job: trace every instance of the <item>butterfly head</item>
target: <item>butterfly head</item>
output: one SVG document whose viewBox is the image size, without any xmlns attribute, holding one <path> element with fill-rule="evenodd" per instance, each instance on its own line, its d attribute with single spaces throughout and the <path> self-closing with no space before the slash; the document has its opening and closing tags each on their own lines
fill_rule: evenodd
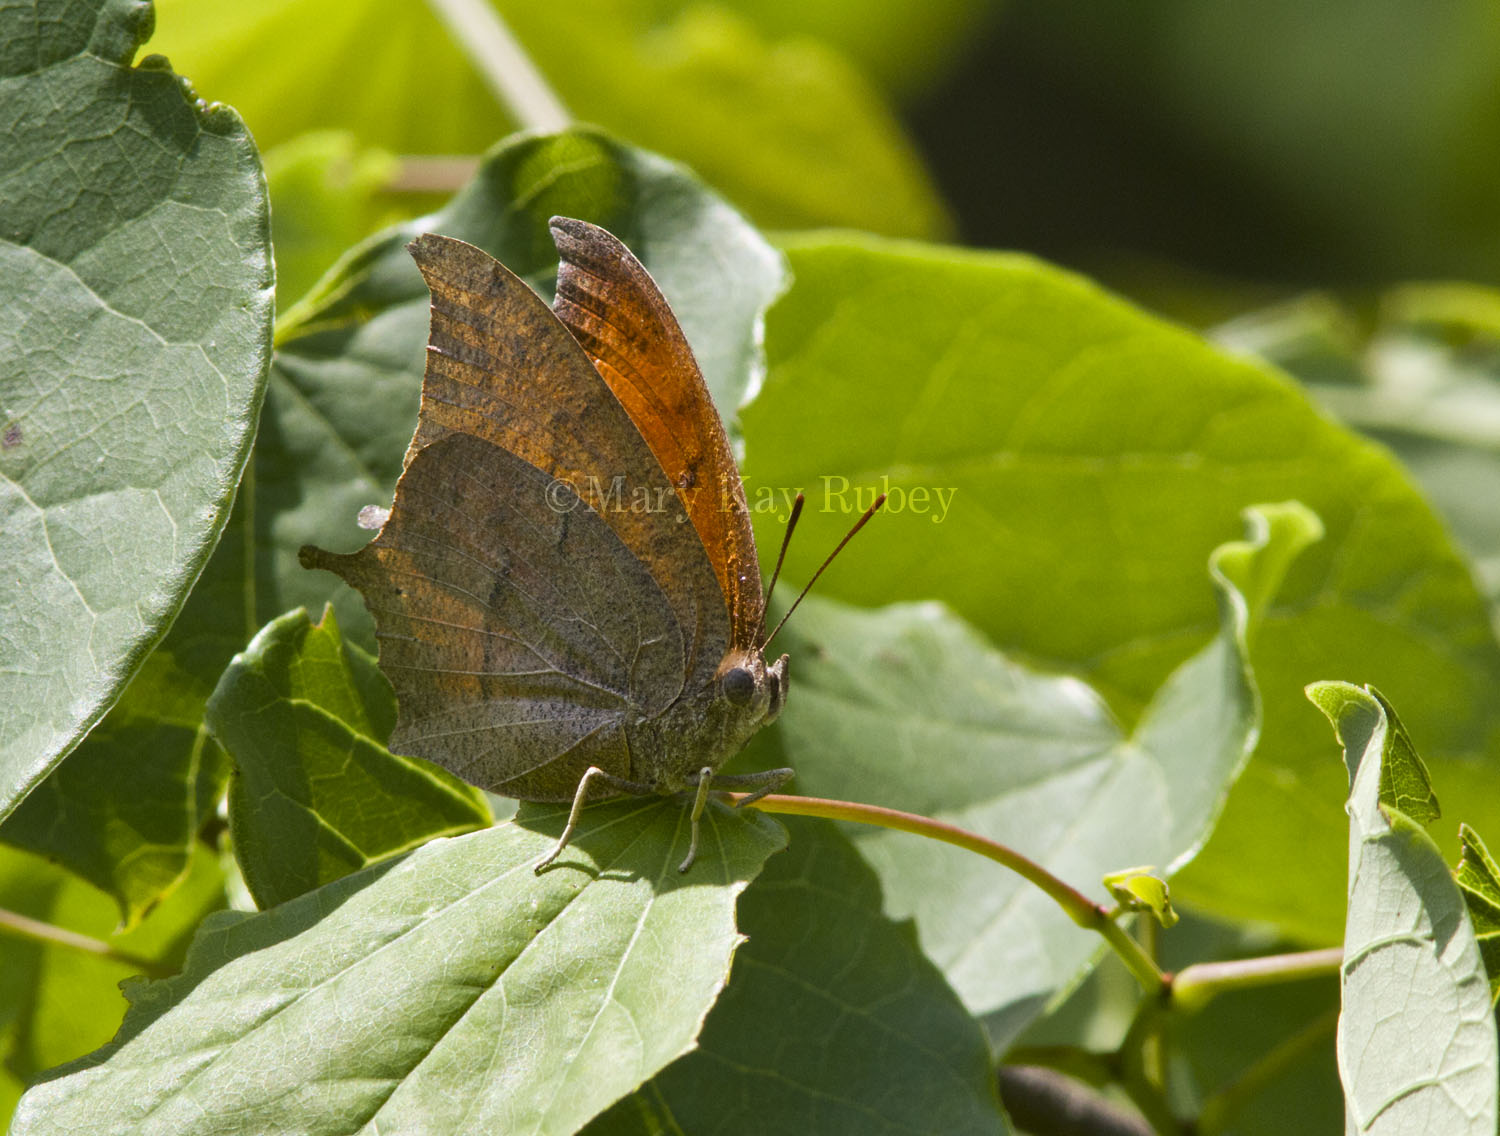
<svg viewBox="0 0 1500 1136">
<path fill-rule="evenodd" d="M 744 716 L 747 722 L 757 726 L 769 724 L 778 716 L 785 702 L 789 678 L 787 672 L 788 658 L 784 653 L 775 663 L 767 664 L 764 654 L 755 650 L 732 650 L 723 658 L 715 677 L 720 697 Z"/>
</svg>

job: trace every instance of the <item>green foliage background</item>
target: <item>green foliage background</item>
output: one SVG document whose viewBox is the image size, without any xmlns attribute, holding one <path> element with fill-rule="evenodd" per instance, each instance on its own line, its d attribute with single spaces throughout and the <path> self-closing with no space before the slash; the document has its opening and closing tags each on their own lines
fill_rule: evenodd
<svg viewBox="0 0 1500 1136">
<path fill-rule="evenodd" d="M 1482 0 L 1437 5 L 1096 3 L 586 0 L 564 6 L 494 0 L 523 50 L 585 129 L 494 144 L 527 122 L 497 101 L 429 5 L 391 1 L 0 3 L 0 219 L 6 373 L 1 381 L 0 908 L 90 936 L 172 983 L 126 990 L 132 1008 L 112 1046 L 34 1093 L 16 1131 L 128 1128 L 112 1101 L 168 1118 L 208 1108 L 277 1070 L 307 1132 L 416 1116 L 540 1131 L 728 1130 L 927 1131 L 1005 1131 L 991 1064 L 1054 1044 L 1113 1046 L 1134 1003 L 1109 998 L 1093 940 L 991 866 L 897 836 L 797 822 L 788 853 L 776 823 L 724 815 L 716 885 L 611 892 L 610 865 L 660 866 L 620 833 L 679 838 L 672 809 L 620 821 L 579 854 L 604 881 L 526 885 L 504 901 L 553 913 L 526 925 L 463 873 L 521 863 L 557 817 L 490 826 L 494 801 L 385 746 L 394 710 L 359 598 L 295 564 L 297 546 L 358 547 L 357 509 L 388 500 L 415 417 L 427 297 L 401 246 L 431 228 L 479 243 L 549 295 L 553 212 L 605 223 L 641 255 L 677 309 L 739 445 L 762 550 L 776 546 L 790 491 L 811 501 L 785 574 L 800 584 L 877 487 L 897 493 L 786 633 L 795 680 L 787 714 L 740 761 L 797 767 L 799 790 L 935 814 L 1020 847 L 1102 902 L 1101 874 L 1148 860 L 1169 875 L 1185 926 L 1165 934 L 1186 961 L 1344 942 L 1350 784 L 1304 685 L 1346 678 L 1363 713 L 1401 708 L 1403 745 L 1425 758 L 1437 796 L 1460 807 L 1408 845 L 1455 862 L 1460 818 L 1481 834 L 1500 830 L 1500 652 L 1495 632 L 1500 583 L 1500 26 Z M 658 1015 L 619 1083 L 528 1079 L 529 1105 L 457 1070 L 490 1060 L 474 1009 L 524 991 L 559 1032 L 553 1056 L 606 1066 L 627 1033 L 603 999 L 556 1010 L 526 966 L 486 972 L 482 936 L 447 976 L 421 911 L 425 864 L 505 935 L 535 929 L 556 973 L 633 974 L 619 1004 Z M 121 962 L 10 934 L 0 938 L 0 1100 L 108 1041 L 125 1013 Z M 1168 1107 L 1185 1116 L 1326 1011 L 1332 985 L 1313 998 L 1267 998 L 1255 1033 L 1207 1012 L 1173 1027 L 1183 1054 Z M 278 965 L 304 968 L 275 996 L 333 1016 L 377 1013 L 390 957 L 415 976 L 400 1006 L 431 1005 L 411 1043 L 369 1065 L 357 1030 L 316 1069 L 282 1061 L 302 1019 L 253 1020 Z M 1308 1132 L 1340 1106 L 1330 1030 L 1236 1103 L 1238 1132 Z M 1353 1101 L 1380 1100 L 1401 1041 L 1343 1074 Z M 1495 1071 L 1473 1016 L 1423 1026 Z M 591 957 L 569 923 L 594 902 L 606 951 Z M 695 974 L 681 997 L 660 998 L 651 966 Z M 1473 950 L 1449 971 L 1467 997 L 1484 978 Z M 1297 1129 L 1273 1103 L 1292 1088 L 1310 1102 Z M 317 1076 L 369 1081 L 337 1099 L 317 1095 Z M 1457 895 L 1417 888 L 1415 901 L 1453 916 Z M 1367 799 L 1350 814 L 1387 844 Z M 175 1057 L 213 1054 L 202 1080 Z M 661 938 L 639 953 L 631 925 Z"/>
</svg>

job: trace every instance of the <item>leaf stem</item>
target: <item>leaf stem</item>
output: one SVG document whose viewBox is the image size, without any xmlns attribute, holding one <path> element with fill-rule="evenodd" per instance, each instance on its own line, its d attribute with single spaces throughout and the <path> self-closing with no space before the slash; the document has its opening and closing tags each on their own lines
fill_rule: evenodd
<svg viewBox="0 0 1500 1136">
<path fill-rule="evenodd" d="M 1119 1084 L 1131 1101 L 1158 1133 L 1168 1136 L 1186 1131 L 1185 1126 L 1172 1112 L 1167 1093 L 1165 1043 L 1162 1033 L 1169 1010 L 1165 998 L 1160 995 L 1143 999 L 1117 1054 L 1120 1069 Z"/>
<path fill-rule="evenodd" d="M 1032 860 L 1005 845 L 937 819 L 873 805 L 811 797 L 771 794 L 752 802 L 749 806 L 771 813 L 812 816 L 858 822 L 939 840 L 992 859 L 1020 875 L 1053 899 L 1078 926 L 1100 933 L 1149 995 L 1159 995 L 1165 987 L 1165 977 L 1159 967 L 1130 935 L 1109 916 L 1109 911 Z M 749 795 L 730 793 L 725 796 L 736 803 Z"/>
<path fill-rule="evenodd" d="M 10 910 L 0 909 L 0 930 L 18 937 L 63 947 L 133 967 L 153 978 L 167 977 L 173 972 L 155 961 L 116 949 L 105 941 L 34 919 Z"/>
<path fill-rule="evenodd" d="M 1169 994 L 1173 1007 L 1185 1013 L 1196 1013 L 1221 992 L 1328 975 L 1337 973 L 1342 960 L 1342 951 L 1339 947 L 1311 951 L 1190 965 L 1168 978 Z"/>
<path fill-rule="evenodd" d="M 553 133 L 571 125 L 571 115 L 512 35 L 498 14 L 486 0 L 428 0 L 429 5 L 482 76 L 497 99 L 523 129 Z"/>
</svg>

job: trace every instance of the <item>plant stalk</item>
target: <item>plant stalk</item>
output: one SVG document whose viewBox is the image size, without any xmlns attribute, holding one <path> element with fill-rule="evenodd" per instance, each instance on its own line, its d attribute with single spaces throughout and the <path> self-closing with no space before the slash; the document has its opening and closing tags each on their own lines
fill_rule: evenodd
<svg viewBox="0 0 1500 1136">
<path fill-rule="evenodd" d="M 1339 947 L 1320 950 L 1190 965 L 1168 978 L 1169 994 L 1173 1007 L 1185 1013 L 1196 1013 L 1215 997 L 1226 991 L 1336 974 L 1342 961 L 1342 951 Z"/>
<path fill-rule="evenodd" d="M 428 0 L 429 5 L 476 68 L 500 103 L 523 129 L 555 133 L 570 126 L 573 117 L 514 38 L 498 14 L 486 0 Z"/>
<path fill-rule="evenodd" d="M 158 962 L 116 949 L 105 941 L 34 919 L 10 910 L 0 909 L 0 931 L 22 938 L 62 947 L 132 967 L 153 978 L 164 978 L 173 973 Z"/>
<path fill-rule="evenodd" d="M 771 794 L 751 802 L 749 806 L 771 813 L 812 816 L 857 822 L 928 837 L 977 853 L 1011 869 L 1053 899 L 1078 926 L 1100 933 L 1149 995 L 1159 995 L 1164 989 L 1165 977 L 1159 967 L 1130 935 L 1111 918 L 1107 910 L 1032 860 L 1005 845 L 937 819 L 873 805 L 811 797 Z M 734 803 L 750 795 L 730 793 L 725 796 Z"/>
</svg>

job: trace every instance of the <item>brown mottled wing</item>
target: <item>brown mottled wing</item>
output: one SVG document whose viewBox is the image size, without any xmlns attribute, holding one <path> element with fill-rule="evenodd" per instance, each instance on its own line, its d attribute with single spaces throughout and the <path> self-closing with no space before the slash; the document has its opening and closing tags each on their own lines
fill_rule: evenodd
<svg viewBox="0 0 1500 1136">
<path fill-rule="evenodd" d="M 756 550 L 741 478 L 717 411 L 686 338 L 658 287 L 636 257 L 613 234 L 585 222 L 555 216 L 550 224 L 561 258 L 554 310 L 583 347 L 640 432 L 681 497 L 728 603 L 733 648 L 758 649 L 764 630 L 764 600 Z"/>
<path fill-rule="evenodd" d="M 684 637 L 683 671 L 672 692 L 701 688 L 712 676 L 729 645 L 731 630 L 719 581 L 656 455 L 569 330 L 525 283 L 482 250 L 451 238 L 428 234 L 417 238 L 409 247 L 432 292 L 431 329 L 418 426 L 407 455 L 408 468 L 425 446 L 455 432 L 485 439 L 552 478 L 566 481 L 589 503 L 664 592 Z"/>
<path fill-rule="evenodd" d="M 669 600 L 645 566 L 601 518 L 538 468 L 484 439 L 455 433 L 417 451 L 400 479 L 389 518 L 374 541 L 350 556 L 304 548 L 303 564 L 333 571 L 361 592 L 376 621 L 381 667 L 395 687 L 400 709 L 390 748 L 430 759 L 472 783 L 527 800 L 570 800 L 589 764 L 624 778 L 633 776 L 625 724 L 664 709 L 681 683 L 685 644 Z"/>
</svg>

